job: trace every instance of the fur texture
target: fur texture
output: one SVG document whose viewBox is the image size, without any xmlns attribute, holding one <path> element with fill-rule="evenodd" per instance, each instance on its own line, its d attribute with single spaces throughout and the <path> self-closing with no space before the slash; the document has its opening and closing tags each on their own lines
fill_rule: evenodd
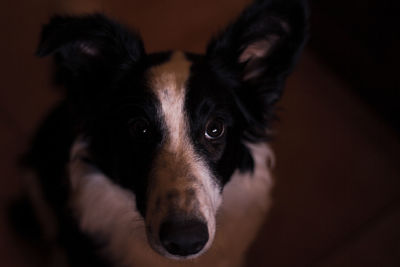
<svg viewBox="0 0 400 267">
<path fill-rule="evenodd" d="M 36 190 L 31 205 L 48 233 L 46 241 L 57 246 L 53 262 L 62 262 L 67 266 L 241 266 L 246 250 L 254 238 L 270 203 L 269 192 L 272 184 L 270 170 L 273 155 L 266 143 L 276 101 L 280 98 L 286 77 L 290 72 L 303 46 L 307 32 L 307 6 L 302 0 L 267 0 L 253 2 L 238 19 L 210 41 L 205 55 L 175 51 L 147 54 L 138 34 L 100 14 L 77 17 L 54 17 L 43 29 L 37 54 L 42 57 L 53 53 L 55 62 L 55 79 L 65 90 L 65 99 L 50 114 L 41 126 L 25 159 L 25 166 L 31 171 Z"/>
</svg>

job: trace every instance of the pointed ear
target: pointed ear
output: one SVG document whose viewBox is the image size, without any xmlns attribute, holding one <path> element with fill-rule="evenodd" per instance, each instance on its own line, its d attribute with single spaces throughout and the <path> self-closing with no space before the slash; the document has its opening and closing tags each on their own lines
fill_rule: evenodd
<svg viewBox="0 0 400 267">
<path fill-rule="evenodd" d="M 56 80 L 68 89 L 76 87 L 92 87 L 104 85 L 105 86 L 110 82 L 115 71 L 122 68 L 140 63 L 143 59 L 145 53 L 142 41 L 137 34 L 128 30 L 120 25 L 100 14 L 96 14 L 79 17 L 61 16 L 54 16 L 49 23 L 43 27 L 41 38 L 37 51 L 38 56 L 43 57 L 54 53 L 56 68 Z"/>
<path fill-rule="evenodd" d="M 273 104 L 280 98 L 286 77 L 290 72 L 304 44 L 307 34 L 307 6 L 304 0 L 260 0 L 255 2 L 244 11 L 234 23 L 210 42 L 207 49 L 207 58 L 223 77 L 229 77 L 238 85 L 236 89 L 241 108 L 249 125 L 252 125 L 247 134 L 256 136 L 264 133 L 267 121 L 271 116 Z"/>
</svg>

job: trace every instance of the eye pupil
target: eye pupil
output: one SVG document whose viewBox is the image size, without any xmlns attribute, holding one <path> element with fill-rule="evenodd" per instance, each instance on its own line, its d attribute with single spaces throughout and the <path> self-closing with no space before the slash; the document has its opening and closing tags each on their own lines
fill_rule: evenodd
<svg viewBox="0 0 400 267">
<path fill-rule="evenodd" d="M 224 134 L 224 125 L 223 121 L 219 119 L 214 119 L 216 120 L 212 120 L 207 123 L 205 134 L 206 138 L 209 139 L 214 140 L 220 137 Z"/>
<path fill-rule="evenodd" d="M 142 118 L 138 118 L 140 119 L 134 119 L 129 122 L 129 131 L 131 135 L 132 136 L 138 138 L 143 138 L 149 135 L 150 131 L 150 127 L 148 121 Z"/>
</svg>

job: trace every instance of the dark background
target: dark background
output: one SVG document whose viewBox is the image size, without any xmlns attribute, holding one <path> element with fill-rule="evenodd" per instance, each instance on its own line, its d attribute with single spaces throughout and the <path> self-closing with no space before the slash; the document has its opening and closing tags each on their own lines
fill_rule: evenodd
<svg viewBox="0 0 400 267">
<path fill-rule="evenodd" d="M 276 135 L 273 146 L 277 156 L 276 177 L 273 193 L 274 204 L 257 241 L 250 252 L 249 266 L 319 266 L 323 267 L 340 266 L 400 266 L 400 204 L 399 77 L 398 73 L 399 51 L 398 7 L 394 1 L 327 0 L 312 2 L 311 31 L 310 41 L 296 69 L 287 84 L 285 94 L 280 104 L 280 120 L 275 127 Z M 17 167 L 16 160 L 25 149 L 35 128 L 46 112 L 61 97 L 50 87 L 50 59 L 38 59 L 33 56 L 37 43 L 41 25 L 47 22 L 51 14 L 101 11 L 139 29 L 149 52 L 174 48 L 201 53 L 210 37 L 236 16 L 250 0 L 210 0 L 196 1 L 180 0 L 114 1 L 74 0 L 11 1 L 7 0 L 0 3 L 0 27 L 1 31 L 0 54 L 0 171 L 0 266 L 14 267 L 41 266 L 36 250 L 15 236 L 4 215 L 9 201 L 19 195 L 22 189 L 21 172 Z"/>
<path fill-rule="evenodd" d="M 400 50 L 400 31 L 399 27 L 400 5 L 396 0 L 373 1 L 357 0 L 346 1 L 342 0 L 312 1 L 313 12 L 311 19 L 312 33 L 309 45 L 329 66 L 333 70 L 346 80 L 357 94 L 377 111 L 389 123 L 400 133 L 400 80 L 399 76 Z"/>
</svg>

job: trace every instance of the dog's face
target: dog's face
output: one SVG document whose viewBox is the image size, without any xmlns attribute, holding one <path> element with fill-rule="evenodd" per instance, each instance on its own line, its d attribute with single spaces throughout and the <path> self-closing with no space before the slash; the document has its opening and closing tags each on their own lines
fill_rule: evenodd
<svg viewBox="0 0 400 267">
<path fill-rule="evenodd" d="M 280 96 L 284 81 L 304 41 L 305 33 L 305 6 L 299 1 L 290 0 L 284 5 L 277 1 L 258 2 L 246 10 L 238 20 L 210 43 L 205 56 L 175 51 L 153 54 L 146 54 L 139 36 L 101 15 L 81 17 L 56 17 L 44 28 L 38 53 L 42 56 L 55 52 L 56 78 L 66 89 L 67 98 L 78 134 L 84 135 L 90 144 L 89 151 L 93 163 L 117 185 L 135 195 L 136 208 L 144 219 L 149 243 L 158 253 L 173 258 L 186 258 L 198 256 L 211 246 L 216 229 L 216 214 L 222 201 L 221 192 L 235 170 L 252 171 L 252 159 L 243 141 L 258 142 L 265 139 L 267 124 L 271 116 L 273 105 Z"/>
<path fill-rule="evenodd" d="M 106 95 L 102 105 L 112 102 L 96 120 L 88 130 L 91 141 L 93 159 L 100 168 L 122 186 L 131 189 L 136 197 L 137 208 L 145 219 L 150 244 L 163 254 L 186 257 L 197 254 L 212 243 L 215 230 L 215 215 L 221 200 L 221 193 L 223 186 L 240 163 L 246 151 L 241 142 L 239 129 L 243 123 L 235 104 L 235 97 L 218 79 L 210 70 L 203 57 L 190 55 L 180 52 L 169 52 L 161 54 L 148 56 L 149 61 L 139 81 L 131 80 L 134 75 L 128 74 L 115 91 Z M 152 57 L 159 57 L 156 65 L 151 63 Z"/>
</svg>

